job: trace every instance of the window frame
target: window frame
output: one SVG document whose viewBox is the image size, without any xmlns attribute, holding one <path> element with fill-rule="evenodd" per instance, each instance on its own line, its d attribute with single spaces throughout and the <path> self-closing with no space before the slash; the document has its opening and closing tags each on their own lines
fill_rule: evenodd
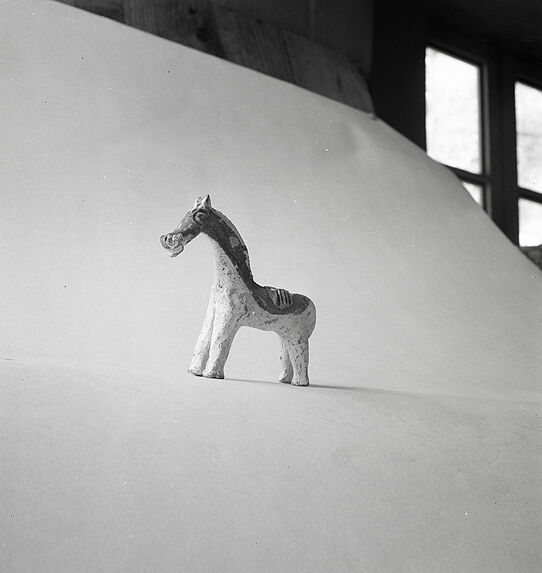
<svg viewBox="0 0 542 573">
<path fill-rule="evenodd" d="M 487 61 L 486 49 L 476 45 L 468 39 L 461 37 L 459 43 L 454 34 L 452 46 L 451 33 L 445 33 L 441 28 L 438 35 L 430 35 L 426 44 L 426 48 L 432 48 L 454 58 L 479 67 L 479 89 L 478 96 L 480 109 L 479 118 L 480 147 L 479 151 L 480 157 L 480 174 L 445 164 L 444 165 L 457 175 L 460 180 L 480 186 L 482 190 L 482 207 L 489 213 L 491 208 L 491 198 L 492 180 L 488 152 L 489 145 L 487 129 Z"/>
<path fill-rule="evenodd" d="M 514 95 L 516 83 L 521 83 L 529 87 L 536 89 L 542 93 L 542 78 L 538 81 L 532 77 L 534 76 L 532 67 L 520 62 L 517 66 L 514 81 Z M 519 200 L 522 199 L 528 200 L 542 205 L 542 192 L 532 190 L 519 185 L 519 176 L 516 182 L 517 191 L 518 213 L 518 237 L 517 244 L 523 247 L 535 246 L 533 245 L 520 245 L 519 237 L 520 233 L 519 224 Z M 516 148 L 516 155 L 517 153 L 517 146 Z"/>
<path fill-rule="evenodd" d="M 439 25 L 432 25 L 428 31 L 426 42 L 426 46 L 443 52 L 451 56 L 478 66 L 480 70 L 480 89 L 479 93 L 480 117 L 481 175 L 476 174 L 453 167 L 447 166 L 462 180 L 482 186 L 483 206 L 491 218 L 509 239 L 517 245 L 519 241 L 519 198 L 542 203 L 542 194 L 519 186 L 517 170 L 517 148 L 515 104 L 515 82 L 524 83 L 537 89 L 542 89 L 542 67 L 531 64 L 515 57 L 504 49 L 497 39 L 484 37 L 479 40 L 460 34 Z"/>
<path fill-rule="evenodd" d="M 452 171 L 463 181 L 482 187 L 482 207 L 487 210 L 489 203 L 489 197 L 488 190 L 491 185 L 491 179 L 487 164 L 486 149 L 487 145 L 486 138 L 484 131 L 484 116 L 485 112 L 484 97 L 484 79 L 485 73 L 484 66 L 484 62 L 482 58 L 470 58 L 464 53 L 459 54 L 455 51 L 448 49 L 447 44 L 436 40 L 427 42 L 425 49 L 431 48 L 455 59 L 477 67 L 480 70 L 478 92 L 478 102 L 480 107 L 480 111 L 478 119 L 478 127 L 480 135 L 480 147 L 478 151 L 480 159 L 480 173 L 476 173 L 450 165 L 443 163 L 446 167 Z"/>
</svg>

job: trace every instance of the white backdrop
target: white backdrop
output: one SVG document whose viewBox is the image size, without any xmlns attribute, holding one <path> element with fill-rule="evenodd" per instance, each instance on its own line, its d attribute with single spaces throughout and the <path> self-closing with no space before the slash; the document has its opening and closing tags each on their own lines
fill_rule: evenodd
<svg viewBox="0 0 542 573">
<path fill-rule="evenodd" d="M 162 376 L 146 399 L 190 403 L 174 395 L 178 384 L 202 407 L 219 394 L 225 408 L 212 411 L 214 416 L 238 416 L 234 400 L 257 400 L 267 386 L 222 386 L 214 393 L 184 375 L 204 315 L 213 267 L 211 247 L 204 237 L 193 241 L 177 259 L 169 259 L 159 244 L 159 235 L 172 230 L 197 197 L 210 192 L 213 204 L 235 223 L 249 248 L 255 280 L 309 295 L 315 302 L 319 316 L 311 347 L 311 380 L 316 386 L 457 396 L 468 401 L 476 397 L 536 401 L 542 372 L 542 317 L 541 274 L 499 232 L 453 177 L 381 121 L 303 90 L 66 6 L 42 1 L 2 2 L 2 66 L 1 70 L 2 154 L 0 249 L 0 355 L 6 365 L 49 365 L 43 380 L 64 379 L 72 369 L 115 368 L 124 371 L 117 398 L 131 391 L 133 376 Z M 348 398 L 321 394 L 306 423 L 330 432 L 343 445 L 331 455 L 355 457 L 371 451 L 391 475 L 398 471 L 422 485 L 415 471 L 377 457 L 398 442 L 387 433 L 384 446 L 376 437 L 367 449 L 356 441 L 368 428 L 337 435 L 336 420 L 359 420 Z M 278 343 L 272 334 L 243 329 L 235 342 L 225 375 L 239 380 L 274 381 L 279 373 Z M 357 522 L 366 536 L 370 527 L 352 513 L 346 538 L 339 526 L 334 550 L 356 570 Z M 269 388 L 282 432 L 305 409 L 303 397 L 275 397 L 284 387 Z M 27 374 L 27 393 L 12 397 L 10 412 L 19 412 L 9 434 L 16 440 L 26 411 L 37 397 L 33 374 Z M 61 390 L 42 401 L 70 429 L 75 422 L 63 407 Z M 379 476 L 373 473 L 374 512 L 380 516 L 397 502 L 378 489 Z M 523 447 L 505 478 L 515 484 L 515 472 L 530 456 L 530 438 L 521 438 Z M 126 411 L 110 411 L 102 396 L 94 405 L 104 420 L 125 419 Z M 348 497 L 335 506 L 328 507 L 328 519 L 339 519 L 356 504 Z M 25 485 L 12 499 L 24 499 L 35 489 L 21 478 L 22 466 L 14 465 L 10 475 Z M 290 562 L 269 560 L 283 571 L 309 565 L 298 555 Z M 78 392 L 65 398 L 71 413 L 85 396 L 83 375 Z M 450 477 L 436 469 L 433 474 L 438 500 Z M 454 443 L 436 446 L 435 460 L 445 464 Z M 351 467 L 338 481 L 360 494 L 351 483 L 360 468 Z M 257 484 L 268 472 L 272 457 L 255 464 Z M 256 525 L 250 522 L 243 531 L 221 524 L 221 535 L 240 535 Z M 328 534 L 308 529 L 300 546 Z M 314 504 L 303 496 L 298 515 L 309 515 Z M 202 413 L 197 409 L 184 412 L 189 429 Z M 479 548 L 464 537 L 466 555 L 480 555 Z M 368 566 L 383 563 L 388 550 L 383 546 Z M 447 415 L 436 410 L 428 427 L 437 427 Z M 279 488 L 264 512 L 279 504 L 280 479 L 272 487 Z M 449 421 L 467 425 L 471 415 L 463 412 Z M 453 563 L 457 552 L 443 542 L 441 549 Z M 10 441 L 6 451 L 18 461 L 21 451 Z M 532 503 L 533 487 L 522 490 L 524 505 Z M 478 526 L 484 532 L 493 519 L 485 514 Z M 507 544 L 495 533 L 492 552 Z M 214 438 L 208 434 L 198 446 L 212 448 Z M 309 455 L 318 440 L 313 443 L 293 456 Z M 372 432 L 388 422 L 375 417 Z M 216 481 L 201 487 L 216 495 Z M 227 417 L 228 437 L 238 435 Z M 410 407 L 400 402 L 396 420 Z M 316 562 L 331 566 L 317 549 Z M 533 523 L 518 509 L 518 522 Z M 417 523 L 434 523 L 426 512 Z M 474 469 L 481 454 L 478 450 L 470 461 Z M 411 409 L 423 418 L 424 405 Z M 412 544 L 401 532 L 405 551 Z M 266 449 L 255 442 L 253 455 Z M 212 512 L 199 525 L 209 527 Z M 89 507 L 72 500 L 83 513 Z M 496 552 L 495 559 L 515 561 Z M 273 434 L 273 415 L 266 428 Z M 259 553 L 250 564 L 258 568 Z M 196 481 L 207 470 L 195 471 Z M 280 527 L 282 517 L 268 527 Z"/>
<path fill-rule="evenodd" d="M 455 180 L 378 120 L 314 95 L 221 61 L 55 4 L 19 2 L 5 11 L 2 107 L 3 155 L 1 252 L 2 260 L 2 354 L 7 357 L 39 357 L 54 361 L 93 362 L 172 372 L 186 367 L 203 318 L 212 270 L 211 250 L 202 237 L 179 258 L 170 261 L 160 247 L 157 237 L 173 228 L 198 195 L 210 193 L 215 206 L 234 221 L 248 245 L 256 281 L 311 295 L 318 307 L 318 324 L 313 341 L 312 377 L 324 381 L 353 376 L 380 383 L 429 377 L 431 385 L 467 383 L 495 387 L 529 383 L 540 364 L 540 276 L 484 217 Z M 228 371 L 241 377 L 275 377 L 277 344 L 273 335 L 241 331 Z"/>
</svg>

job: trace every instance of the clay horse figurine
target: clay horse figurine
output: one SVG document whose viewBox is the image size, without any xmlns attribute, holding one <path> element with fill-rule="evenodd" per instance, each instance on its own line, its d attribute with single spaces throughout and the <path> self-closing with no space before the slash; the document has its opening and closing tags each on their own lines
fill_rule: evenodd
<svg viewBox="0 0 542 573">
<path fill-rule="evenodd" d="M 225 364 L 234 338 L 241 325 L 277 332 L 281 345 L 281 367 L 280 382 L 301 386 L 308 386 L 309 338 L 315 326 L 316 312 L 314 304 L 308 297 L 282 289 L 266 286 L 261 286 L 254 281 L 250 267 L 248 250 L 239 233 L 229 219 L 211 206 L 211 200 L 208 194 L 204 199 L 198 198 L 193 209 L 186 214 L 175 230 L 161 237 L 161 244 L 172 257 L 179 255 L 187 244 L 202 232 L 212 240 L 215 250 L 216 270 L 205 320 L 194 350 L 192 361 L 188 371 L 195 375 L 213 378 L 223 378 Z"/>
</svg>

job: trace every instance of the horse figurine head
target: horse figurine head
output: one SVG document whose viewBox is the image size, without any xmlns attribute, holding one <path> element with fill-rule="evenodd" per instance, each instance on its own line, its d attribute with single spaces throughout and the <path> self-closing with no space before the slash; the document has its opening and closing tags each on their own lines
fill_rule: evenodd
<svg viewBox="0 0 542 573">
<path fill-rule="evenodd" d="M 185 246 L 202 232 L 211 212 L 211 200 L 208 194 L 204 198 L 198 197 L 193 207 L 183 218 L 177 227 L 171 232 L 159 238 L 163 247 L 168 250 L 171 257 L 175 257 L 183 251 Z"/>
</svg>

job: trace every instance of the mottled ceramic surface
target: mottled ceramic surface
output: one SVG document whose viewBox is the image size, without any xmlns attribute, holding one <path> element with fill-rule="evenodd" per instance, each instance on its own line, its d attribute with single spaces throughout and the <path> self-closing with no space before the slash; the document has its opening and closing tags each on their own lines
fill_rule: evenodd
<svg viewBox="0 0 542 573">
<path fill-rule="evenodd" d="M 224 378 L 224 368 L 235 336 L 241 325 L 276 332 L 281 340 L 281 365 L 280 382 L 301 386 L 309 385 L 308 371 L 309 355 L 309 338 L 314 329 L 316 318 L 316 308 L 308 297 L 279 288 L 258 285 L 253 279 L 247 247 L 236 228 L 226 216 L 212 208 L 210 196 L 203 198 L 198 197 L 192 210 L 187 213 L 173 232 L 161 236 L 161 245 L 174 257 L 180 254 L 188 243 L 201 233 L 206 234 L 213 242 L 215 253 L 215 277 L 203 326 L 195 347 L 189 371 L 195 375 L 213 378 Z"/>
</svg>

